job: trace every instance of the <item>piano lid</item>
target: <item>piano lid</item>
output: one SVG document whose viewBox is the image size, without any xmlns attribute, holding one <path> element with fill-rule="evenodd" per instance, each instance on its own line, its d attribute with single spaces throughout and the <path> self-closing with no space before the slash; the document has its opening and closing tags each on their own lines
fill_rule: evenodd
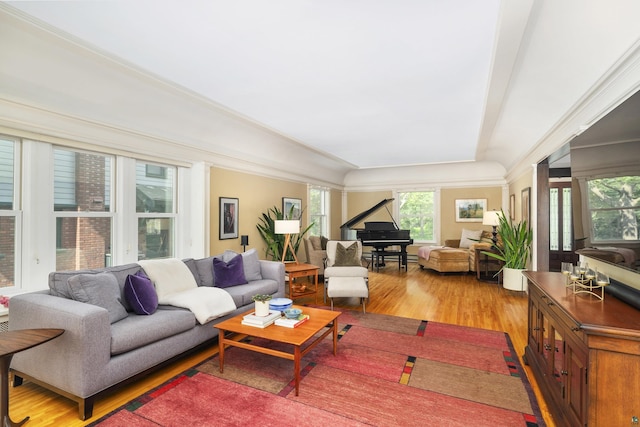
<svg viewBox="0 0 640 427">
<path fill-rule="evenodd" d="M 340 226 L 341 230 L 347 229 L 351 229 L 355 225 L 362 221 L 366 218 L 374 213 L 394 200 L 394 197 L 389 199 L 385 199 L 380 202 L 374 206 L 359 214 L 349 220 Z"/>
</svg>

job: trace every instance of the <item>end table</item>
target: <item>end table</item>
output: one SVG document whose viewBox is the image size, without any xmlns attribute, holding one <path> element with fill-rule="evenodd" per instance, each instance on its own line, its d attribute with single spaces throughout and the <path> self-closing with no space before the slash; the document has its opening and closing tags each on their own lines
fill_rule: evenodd
<svg viewBox="0 0 640 427">
<path fill-rule="evenodd" d="M 285 272 L 289 278 L 289 297 L 291 300 L 313 294 L 315 299 L 315 303 L 317 304 L 317 297 L 318 277 L 319 267 L 311 264 L 301 263 L 289 262 L 285 264 Z M 314 277 L 313 290 L 296 291 L 293 284 L 295 279 L 299 277 Z"/>
</svg>

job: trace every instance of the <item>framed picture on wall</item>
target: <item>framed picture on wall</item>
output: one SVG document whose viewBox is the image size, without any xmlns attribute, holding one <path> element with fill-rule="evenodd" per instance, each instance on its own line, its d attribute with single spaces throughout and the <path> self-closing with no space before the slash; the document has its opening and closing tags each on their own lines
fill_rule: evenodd
<svg viewBox="0 0 640 427">
<path fill-rule="evenodd" d="M 487 208 L 487 199 L 457 199 L 455 202 L 455 217 L 456 222 L 482 222 L 484 213 Z"/>
<path fill-rule="evenodd" d="M 521 201 L 522 217 L 523 221 L 526 221 L 530 226 L 530 208 L 531 210 L 530 201 L 530 193 L 531 187 L 526 187 L 528 188 L 523 189 L 521 193 Z"/>
<path fill-rule="evenodd" d="M 239 203 L 238 198 L 219 197 L 220 218 L 219 235 L 220 240 L 238 238 L 238 225 Z"/>
<path fill-rule="evenodd" d="M 302 211 L 302 203 L 301 199 L 284 197 L 282 199 L 282 209 L 283 215 L 285 220 L 294 219 L 296 220 L 301 219 Z"/>
<path fill-rule="evenodd" d="M 510 218 L 512 221 L 515 220 L 515 194 L 511 194 L 510 197 L 509 214 Z"/>
</svg>

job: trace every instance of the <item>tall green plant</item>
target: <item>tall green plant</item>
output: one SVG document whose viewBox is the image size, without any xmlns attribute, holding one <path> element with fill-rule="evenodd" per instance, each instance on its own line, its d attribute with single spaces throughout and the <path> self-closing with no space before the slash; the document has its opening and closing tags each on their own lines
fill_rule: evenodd
<svg viewBox="0 0 640 427">
<path fill-rule="evenodd" d="M 278 207 L 274 206 L 261 215 L 260 221 L 256 226 L 262 238 L 265 242 L 267 246 L 265 252 L 265 258 L 280 261 L 282 258 L 282 254 L 284 249 L 285 235 L 275 234 L 275 221 L 286 219 L 283 213 Z M 312 227 L 313 222 L 299 233 L 291 236 L 291 243 L 294 249 L 297 253 L 303 237 Z M 293 255 L 288 251 L 284 261 L 294 261 Z M 287 218 L 292 218 L 293 207 Z"/>
<path fill-rule="evenodd" d="M 525 269 L 531 255 L 531 247 L 533 239 L 533 231 L 524 220 L 520 223 L 513 223 L 502 210 L 499 219 L 499 223 L 497 231 L 500 238 L 499 244 L 491 246 L 495 252 L 482 252 L 486 255 L 504 262 L 503 268 Z"/>
</svg>

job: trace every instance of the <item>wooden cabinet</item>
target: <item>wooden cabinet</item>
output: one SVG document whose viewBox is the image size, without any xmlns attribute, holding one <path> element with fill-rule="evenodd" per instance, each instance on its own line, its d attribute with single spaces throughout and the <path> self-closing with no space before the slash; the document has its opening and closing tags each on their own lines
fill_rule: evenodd
<svg viewBox="0 0 640 427">
<path fill-rule="evenodd" d="M 634 420 L 640 419 L 640 335 L 640 311 L 610 296 L 603 301 L 585 294 L 576 295 L 565 286 L 566 277 L 559 273 L 547 272 L 525 272 L 529 285 L 528 344 L 525 350 L 525 361 L 530 366 L 548 405 L 558 425 L 573 426 L 634 426 Z"/>
</svg>

